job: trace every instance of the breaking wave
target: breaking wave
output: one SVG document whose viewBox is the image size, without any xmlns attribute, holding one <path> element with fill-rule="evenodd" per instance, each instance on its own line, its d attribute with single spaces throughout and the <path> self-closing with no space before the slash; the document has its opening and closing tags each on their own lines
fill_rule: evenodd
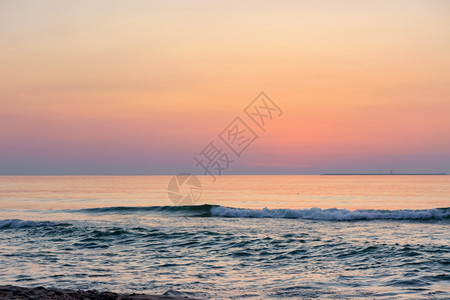
<svg viewBox="0 0 450 300">
<path fill-rule="evenodd" d="M 211 217 L 234 218 L 264 218 L 297 219 L 335 221 L 382 220 L 403 220 L 426 221 L 437 221 L 446 220 L 450 221 L 450 208 L 441 208 L 417 210 L 404 209 L 402 210 L 351 210 L 334 208 L 326 209 L 317 208 L 301 209 L 252 209 L 228 207 L 204 204 L 206 205 L 188 206 L 163 206 L 141 207 L 116 207 L 90 208 L 74 210 L 64 210 L 64 212 L 88 214 L 91 215 L 112 215 L 116 214 L 125 215 L 151 215 L 165 217 Z M 21 228 L 62 225 L 61 223 L 46 221 L 30 221 L 18 219 L 5 219 L 0 221 L 0 229 Z"/>
<path fill-rule="evenodd" d="M 52 222 L 46 221 L 26 221 L 18 219 L 3 219 L 5 220 L 0 220 L 0 229 L 15 228 L 33 227 L 48 226 L 53 226 L 57 224 Z"/>
<path fill-rule="evenodd" d="M 92 214 L 149 214 L 192 217 L 219 217 L 242 218 L 283 218 L 340 221 L 363 220 L 376 220 L 380 219 L 393 220 L 435 220 L 450 219 L 450 208 L 440 208 L 416 210 L 407 209 L 397 210 L 375 210 L 371 209 L 357 210 L 351 210 L 334 208 L 326 209 L 317 208 L 301 209 L 271 209 L 267 208 L 261 209 L 251 209 L 228 207 L 205 204 L 204 205 L 184 206 L 162 206 L 140 207 L 117 207 L 93 208 L 77 210 L 76 212 Z"/>
<path fill-rule="evenodd" d="M 376 220 L 380 219 L 397 220 L 433 220 L 450 219 L 450 208 L 443 208 L 420 210 L 356 210 L 352 211 L 345 209 L 330 208 L 330 209 L 313 208 L 307 209 L 248 209 L 232 208 L 219 206 L 211 208 L 211 216 L 222 217 L 245 218 L 285 218 L 306 219 L 319 220 L 340 221 L 363 220 Z"/>
</svg>

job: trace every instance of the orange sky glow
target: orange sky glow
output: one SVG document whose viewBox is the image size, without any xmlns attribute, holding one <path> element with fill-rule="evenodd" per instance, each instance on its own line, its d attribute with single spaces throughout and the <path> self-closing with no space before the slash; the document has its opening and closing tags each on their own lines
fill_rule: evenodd
<svg viewBox="0 0 450 300">
<path fill-rule="evenodd" d="M 385 172 L 391 169 L 400 172 L 450 172 L 450 1 L 188 1 L 0 1 L 0 175 L 69 174 L 170 174 L 196 169 L 192 158 L 223 130 L 263 90 L 283 109 L 283 116 L 273 121 L 230 170 L 229 174 L 314 174 L 326 172 Z"/>
</svg>

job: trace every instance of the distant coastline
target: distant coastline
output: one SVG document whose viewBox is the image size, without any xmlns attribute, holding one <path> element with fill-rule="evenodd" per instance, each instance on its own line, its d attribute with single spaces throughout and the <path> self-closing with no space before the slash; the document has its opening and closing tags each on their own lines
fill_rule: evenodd
<svg viewBox="0 0 450 300">
<path fill-rule="evenodd" d="M 437 175 L 440 176 L 445 175 L 449 175 L 446 173 L 395 173 L 392 172 L 388 173 L 327 173 L 321 174 L 319 175 L 326 176 L 374 176 L 378 176 L 393 175 L 397 176 L 398 175 L 412 175 L 433 176 Z"/>
</svg>

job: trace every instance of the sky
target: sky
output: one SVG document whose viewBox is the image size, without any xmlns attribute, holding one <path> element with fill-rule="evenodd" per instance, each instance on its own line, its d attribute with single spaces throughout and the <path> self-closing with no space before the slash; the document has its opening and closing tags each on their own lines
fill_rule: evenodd
<svg viewBox="0 0 450 300">
<path fill-rule="evenodd" d="M 222 174 L 317 174 L 329 172 L 450 172 L 450 2 L 433 0 L 383 1 L 139 1 L 44 1 L 0 0 L 0 175 L 168 175 L 183 172 L 203 173 L 194 160 L 211 141 L 234 162 Z M 218 136 L 238 116 L 258 137 L 238 158 Z M 264 132 L 243 112 L 262 90 L 284 113 L 268 121 Z"/>
</svg>

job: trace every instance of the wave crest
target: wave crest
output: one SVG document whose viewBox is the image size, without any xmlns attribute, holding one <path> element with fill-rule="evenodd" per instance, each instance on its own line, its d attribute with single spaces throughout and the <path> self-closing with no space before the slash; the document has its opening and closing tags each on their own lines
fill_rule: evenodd
<svg viewBox="0 0 450 300">
<path fill-rule="evenodd" d="M 218 207 L 218 205 L 213 205 L 206 204 L 202 205 L 182 206 L 159 206 L 137 207 L 123 207 L 125 206 L 117 207 L 89 208 L 82 209 L 76 210 L 65 210 L 68 212 L 75 212 L 91 214 L 125 214 L 123 215 L 132 214 L 148 213 L 150 214 L 154 213 L 162 215 L 177 215 L 181 216 L 204 217 L 210 217 L 210 212 L 212 207 Z"/>
<path fill-rule="evenodd" d="M 319 220 L 340 221 L 363 220 L 392 219 L 390 220 L 437 220 L 450 218 L 450 208 L 443 208 L 420 210 L 358 210 L 352 211 L 345 209 L 330 208 L 330 209 L 313 208 L 307 209 L 248 209 L 232 208 L 219 206 L 211 208 L 211 216 L 222 217 L 245 218 L 287 218 L 306 219 Z"/>
<path fill-rule="evenodd" d="M 3 219 L 5 220 L 0 220 L 0 229 L 17 228 L 32 227 L 47 226 L 51 226 L 56 225 L 55 223 L 47 221 L 28 221 L 17 219 Z"/>
</svg>

